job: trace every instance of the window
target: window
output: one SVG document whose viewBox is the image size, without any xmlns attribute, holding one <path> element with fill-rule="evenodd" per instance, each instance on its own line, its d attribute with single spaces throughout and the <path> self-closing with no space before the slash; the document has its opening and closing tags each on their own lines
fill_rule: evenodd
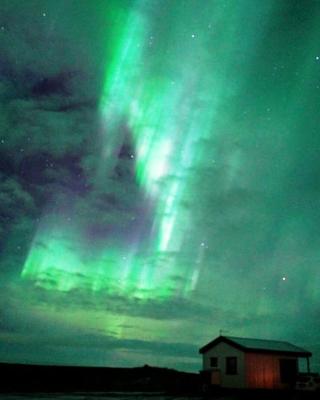
<svg viewBox="0 0 320 400">
<path fill-rule="evenodd" d="M 218 358 L 216 357 L 210 357 L 210 367 L 217 368 L 218 366 Z"/>
<path fill-rule="evenodd" d="M 226 374 L 230 375 L 234 375 L 237 374 L 237 357 L 226 357 Z"/>
</svg>

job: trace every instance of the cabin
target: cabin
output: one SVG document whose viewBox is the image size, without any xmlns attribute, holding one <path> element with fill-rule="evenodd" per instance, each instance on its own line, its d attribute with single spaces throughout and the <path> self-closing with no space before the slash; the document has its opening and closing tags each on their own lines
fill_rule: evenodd
<svg viewBox="0 0 320 400">
<path fill-rule="evenodd" d="M 287 389 L 294 386 L 299 369 L 298 358 L 306 358 L 308 372 L 310 372 L 309 359 L 312 355 L 312 353 L 290 343 L 281 341 L 255 339 L 226 336 L 219 336 L 199 349 L 199 353 L 203 356 L 203 367 L 201 374 L 203 384 L 206 388 L 215 386 L 223 388 L 244 389 Z"/>
</svg>

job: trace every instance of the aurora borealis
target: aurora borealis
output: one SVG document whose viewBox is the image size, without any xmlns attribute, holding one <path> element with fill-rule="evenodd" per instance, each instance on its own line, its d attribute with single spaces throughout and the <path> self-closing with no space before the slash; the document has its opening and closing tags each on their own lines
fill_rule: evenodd
<svg viewBox="0 0 320 400">
<path fill-rule="evenodd" d="M 313 368 L 320 370 L 320 280 L 319 265 L 320 183 L 319 138 L 320 55 L 319 34 L 320 3 L 316 1 L 270 0 L 99 0 L 1 0 L 0 11 L 0 361 L 85 365 L 130 366 L 149 364 L 196 371 L 201 367 L 197 349 L 224 329 L 231 335 L 290 341 L 314 352 Z"/>
</svg>

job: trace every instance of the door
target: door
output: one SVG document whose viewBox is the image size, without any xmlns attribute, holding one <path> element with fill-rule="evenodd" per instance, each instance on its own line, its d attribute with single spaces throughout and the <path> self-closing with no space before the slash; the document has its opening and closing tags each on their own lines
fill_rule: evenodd
<svg viewBox="0 0 320 400">
<path fill-rule="evenodd" d="M 213 370 L 211 374 L 211 384 L 214 385 L 221 385 L 221 374 L 220 370 Z"/>
<path fill-rule="evenodd" d="M 294 384 L 296 379 L 298 369 L 297 366 L 297 359 L 281 359 L 279 360 L 280 364 L 280 377 L 281 383 L 286 384 Z"/>
</svg>

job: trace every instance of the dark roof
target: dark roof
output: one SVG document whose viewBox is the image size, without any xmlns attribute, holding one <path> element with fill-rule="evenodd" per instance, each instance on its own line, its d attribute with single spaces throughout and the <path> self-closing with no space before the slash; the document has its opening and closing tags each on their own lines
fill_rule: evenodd
<svg viewBox="0 0 320 400">
<path fill-rule="evenodd" d="M 298 357 L 308 357 L 312 355 L 312 353 L 304 349 L 287 342 L 282 341 L 268 340 L 255 339 L 249 338 L 245 338 L 226 336 L 220 336 L 215 339 L 199 349 L 199 352 L 203 354 L 204 353 L 221 342 L 225 342 L 234 347 L 245 352 L 274 353 L 278 353 L 290 355 L 295 355 Z"/>
</svg>

